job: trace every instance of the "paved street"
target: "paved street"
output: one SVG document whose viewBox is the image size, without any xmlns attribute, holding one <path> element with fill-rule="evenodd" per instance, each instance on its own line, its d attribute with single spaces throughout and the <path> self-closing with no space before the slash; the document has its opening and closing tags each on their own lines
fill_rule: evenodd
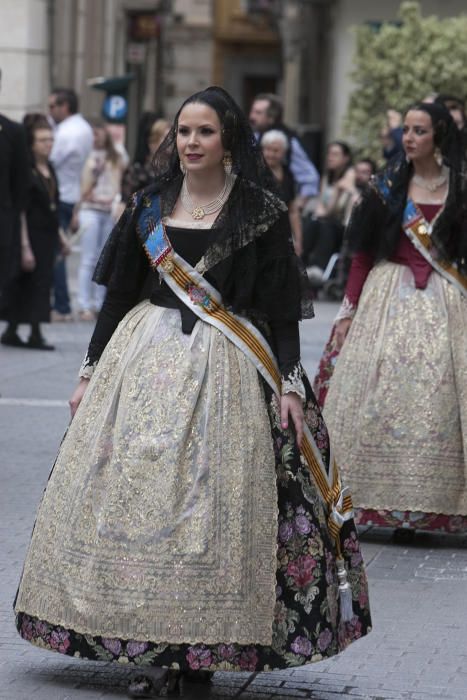
<svg viewBox="0 0 467 700">
<path fill-rule="evenodd" d="M 370 577 L 374 632 L 339 656 L 319 664 L 295 670 L 253 676 L 249 674 L 216 674 L 211 688 L 189 686 L 185 698 L 238 698 L 254 700 L 309 698 L 320 700 L 355 698 L 370 700 L 467 700 L 467 537 L 457 537 L 418 535 L 414 544 L 406 546 L 392 544 L 390 532 L 376 533 L 369 531 L 363 534 L 363 547 Z M 124 698 L 129 672 L 124 666 L 82 662 L 31 647 L 16 635 L 11 607 L 37 506 L 62 435 L 68 422 L 67 402 L 91 331 L 91 324 L 73 323 L 44 326 L 46 338 L 57 345 L 57 352 L 52 353 L 0 348 L 0 455 L 1 467 L 0 512 L 0 699 L 5 700 L 94 700 L 102 698 Z M 321 303 L 317 305 L 317 319 L 304 323 L 302 330 L 305 366 L 312 375 L 337 306 Z"/>
</svg>

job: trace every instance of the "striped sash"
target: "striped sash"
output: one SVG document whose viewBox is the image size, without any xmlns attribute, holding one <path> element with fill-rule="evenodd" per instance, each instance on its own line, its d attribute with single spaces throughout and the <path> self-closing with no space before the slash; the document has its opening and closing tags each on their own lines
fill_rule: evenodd
<svg viewBox="0 0 467 700">
<path fill-rule="evenodd" d="M 458 271 L 455 266 L 445 261 L 436 259 L 436 252 L 431 239 L 432 223 L 427 222 L 420 210 L 413 201 L 409 199 L 404 210 L 403 221 L 403 227 L 404 231 L 414 246 L 438 273 L 457 288 L 464 296 L 467 296 L 467 278 Z"/>
<path fill-rule="evenodd" d="M 144 202 L 137 229 L 152 267 L 157 270 L 161 277 L 182 302 L 201 319 L 218 329 L 245 354 L 270 386 L 277 396 L 281 396 L 281 375 L 274 355 L 267 341 L 254 325 L 245 318 L 237 315 L 226 309 L 218 291 L 211 285 L 189 264 L 173 250 L 161 218 L 159 198 L 155 196 Z M 336 542 L 338 552 L 340 552 L 339 532 L 343 524 L 353 516 L 351 498 L 346 488 L 342 488 L 337 465 L 331 453 L 328 471 L 310 430 L 305 422 L 301 452 L 320 496 L 327 509 L 329 530 Z"/>
</svg>

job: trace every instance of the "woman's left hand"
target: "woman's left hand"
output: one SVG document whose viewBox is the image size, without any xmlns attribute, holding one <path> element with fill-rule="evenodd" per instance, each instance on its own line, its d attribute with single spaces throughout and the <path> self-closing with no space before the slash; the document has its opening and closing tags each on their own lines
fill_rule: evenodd
<svg viewBox="0 0 467 700">
<path fill-rule="evenodd" d="M 293 235 L 293 244 L 295 253 L 297 257 L 301 257 L 303 252 L 303 247 L 302 242 L 299 237 L 295 235 L 294 237 Z"/>
<path fill-rule="evenodd" d="M 70 221 L 69 228 L 72 234 L 76 233 L 79 229 L 80 225 L 79 218 L 79 212 L 78 210 L 74 210 Z"/>
<path fill-rule="evenodd" d="M 26 244 L 21 246 L 21 269 L 25 272 L 30 272 L 34 270 L 36 265 L 35 257 L 29 244 Z"/>
<path fill-rule="evenodd" d="M 287 429 L 289 426 L 289 413 L 295 429 L 297 444 L 299 448 L 301 447 L 303 436 L 304 415 L 303 410 L 302 399 L 296 393 L 291 392 L 281 396 L 280 404 L 281 412 L 281 425 L 282 429 Z"/>
</svg>

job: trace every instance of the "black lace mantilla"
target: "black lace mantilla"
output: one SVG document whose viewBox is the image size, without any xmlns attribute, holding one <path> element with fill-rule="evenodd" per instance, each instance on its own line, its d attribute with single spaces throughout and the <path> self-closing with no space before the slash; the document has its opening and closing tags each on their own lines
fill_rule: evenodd
<svg viewBox="0 0 467 700">
<path fill-rule="evenodd" d="M 287 212 L 283 203 L 274 194 L 244 182 L 238 178 L 230 197 L 213 226 L 218 233 L 196 268 L 201 274 L 205 274 L 222 295 L 226 303 L 236 312 L 262 316 L 267 320 L 275 319 L 296 320 L 314 317 L 313 306 L 306 273 L 294 252 Z M 124 213 L 108 239 L 95 271 L 94 281 L 107 285 L 110 290 L 123 290 L 133 286 L 135 278 L 147 267 L 137 228 L 140 211 L 160 189 L 156 184 L 132 197 Z M 173 209 L 182 183 L 181 177 L 165 187 L 160 194 L 162 215 L 167 217 Z M 230 225 L 233 218 L 236 226 Z"/>
</svg>

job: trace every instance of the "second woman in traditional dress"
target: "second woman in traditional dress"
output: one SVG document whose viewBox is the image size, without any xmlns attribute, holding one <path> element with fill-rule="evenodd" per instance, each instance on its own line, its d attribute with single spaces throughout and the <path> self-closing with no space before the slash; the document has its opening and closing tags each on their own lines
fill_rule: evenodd
<svg viewBox="0 0 467 700">
<path fill-rule="evenodd" d="M 346 295 L 329 344 L 321 362 L 315 389 L 321 404 L 326 400 L 324 412 L 339 462 L 358 508 L 356 522 L 390 527 L 455 532 L 467 530 L 467 179 L 458 133 L 449 113 L 442 106 L 422 103 L 410 108 L 404 117 L 403 142 L 405 152 L 376 177 L 353 214 L 348 234 L 356 249 L 347 286 Z"/>
</svg>

